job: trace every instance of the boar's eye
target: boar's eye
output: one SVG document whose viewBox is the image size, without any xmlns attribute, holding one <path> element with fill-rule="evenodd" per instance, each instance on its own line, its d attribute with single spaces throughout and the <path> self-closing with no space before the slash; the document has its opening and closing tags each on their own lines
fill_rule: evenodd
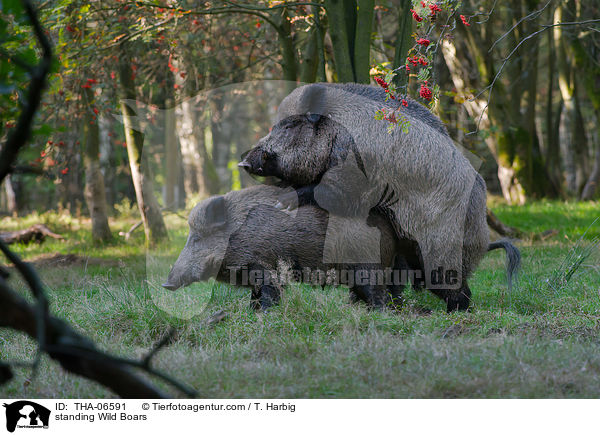
<svg viewBox="0 0 600 435">
<path fill-rule="evenodd" d="M 262 151 L 261 156 L 261 161 L 264 162 L 271 160 L 273 158 L 272 154 L 266 151 Z"/>
<path fill-rule="evenodd" d="M 289 118 L 284 121 L 283 126 L 284 129 L 291 129 L 297 127 L 300 123 L 301 122 L 299 118 L 293 117 L 294 118 Z"/>
</svg>

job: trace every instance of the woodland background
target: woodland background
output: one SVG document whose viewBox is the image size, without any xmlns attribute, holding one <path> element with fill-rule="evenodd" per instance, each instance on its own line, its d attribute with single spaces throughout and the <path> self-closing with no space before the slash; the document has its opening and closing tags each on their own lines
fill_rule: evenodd
<svg viewBox="0 0 600 435">
<path fill-rule="evenodd" d="M 116 1 L 48 1 L 38 3 L 40 20 L 55 46 L 55 63 L 36 123 L 34 138 L 0 191 L 0 211 L 12 215 L 49 210 L 67 210 L 73 215 L 91 215 L 96 240 L 111 239 L 107 218 L 135 206 L 136 196 L 148 203 L 147 236 L 161 238 L 164 232 L 158 208 L 178 209 L 194 204 L 199 198 L 241 187 L 249 182 L 235 167 L 242 150 L 249 149 L 271 126 L 262 114 L 268 109 L 248 106 L 241 110 L 218 89 L 246 82 L 270 80 L 374 83 L 369 73 L 373 65 L 386 63 L 390 69 L 403 65 L 414 38 L 423 33 L 409 12 L 420 5 L 417 1 L 330 0 L 323 2 L 194 2 L 188 1 L 140 2 Z M 535 0 L 483 1 L 468 0 L 463 2 L 437 2 L 442 6 L 460 7 L 450 16 L 446 7 L 438 16 L 438 29 L 446 32 L 427 49 L 434 61 L 434 80 L 441 92 L 431 109 L 446 123 L 452 138 L 484 160 L 481 168 L 490 192 L 514 204 L 541 198 L 588 200 L 597 199 L 600 176 L 600 40 L 599 30 L 600 1 Z M 0 139 L 4 139 L 15 123 L 28 74 L 15 61 L 27 62 L 35 59 L 37 48 L 22 14 L 11 12 L 11 2 L 3 2 L 0 62 Z M 122 99 L 135 100 L 148 106 L 140 116 L 153 130 L 142 135 L 127 127 L 136 124 L 136 108 L 121 104 Z M 418 95 L 418 80 L 413 72 L 408 84 L 409 93 L 426 104 Z M 202 109 L 186 100 L 205 93 Z M 240 92 L 258 94 L 252 86 L 242 86 Z M 253 104 L 271 104 L 255 96 Z M 463 15 L 469 25 L 463 24 L 458 15 Z"/>
</svg>

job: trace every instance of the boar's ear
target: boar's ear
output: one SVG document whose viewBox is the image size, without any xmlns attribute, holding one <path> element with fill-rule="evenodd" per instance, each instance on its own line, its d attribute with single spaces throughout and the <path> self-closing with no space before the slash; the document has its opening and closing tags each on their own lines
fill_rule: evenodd
<svg viewBox="0 0 600 435">
<path fill-rule="evenodd" d="M 328 106 L 327 107 L 328 102 L 326 97 L 327 93 L 327 89 L 322 85 L 318 84 L 314 84 L 305 87 L 299 99 L 298 106 L 300 110 L 299 113 L 314 113 L 325 114 L 329 113 Z"/>
<path fill-rule="evenodd" d="M 226 208 L 224 196 L 220 195 L 212 198 L 208 204 L 206 210 L 206 223 L 211 225 L 215 225 L 222 224 L 226 222 Z"/>
</svg>

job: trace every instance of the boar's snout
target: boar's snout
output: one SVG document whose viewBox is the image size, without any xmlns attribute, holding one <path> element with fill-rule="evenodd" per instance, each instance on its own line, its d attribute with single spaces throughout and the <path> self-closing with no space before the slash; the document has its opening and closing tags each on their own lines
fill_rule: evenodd
<svg viewBox="0 0 600 435">
<path fill-rule="evenodd" d="M 263 145 L 260 142 L 259 145 L 242 155 L 242 161 L 238 163 L 238 167 L 242 168 L 251 175 L 264 176 L 277 176 L 277 170 L 276 155 L 273 153 L 265 150 Z"/>
<path fill-rule="evenodd" d="M 169 282 L 167 282 L 162 284 L 162 287 L 168 290 L 173 291 L 177 290 L 180 287 L 176 285 Z"/>
<path fill-rule="evenodd" d="M 166 282 L 161 286 L 164 288 L 171 291 L 174 291 L 186 285 L 183 281 L 181 274 L 177 272 L 175 267 L 173 267 L 170 272 Z"/>
<path fill-rule="evenodd" d="M 164 288 L 168 290 L 173 291 L 186 286 L 197 280 L 195 276 L 194 276 L 192 264 L 187 260 L 188 254 L 185 248 L 171 269 L 166 281 L 162 286 Z"/>
<path fill-rule="evenodd" d="M 195 282 L 207 281 L 212 278 L 216 278 L 221 264 L 217 257 L 213 255 L 208 255 L 200 260 L 195 260 L 193 257 L 189 258 L 188 253 L 184 250 L 172 268 L 165 283 L 161 286 L 168 290 L 174 291 L 180 288 L 185 287 Z"/>
<path fill-rule="evenodd" d="M 252 175 L 262 175 L 264 171 L 263 167 L 264 165 L 264 161 L 261 157 L 262 153 L 256 147 L 242 155 L 243 159 L 239 164 L 238 162 L 238 167 L 242 168 L 248 173 Z"/>
</svg>

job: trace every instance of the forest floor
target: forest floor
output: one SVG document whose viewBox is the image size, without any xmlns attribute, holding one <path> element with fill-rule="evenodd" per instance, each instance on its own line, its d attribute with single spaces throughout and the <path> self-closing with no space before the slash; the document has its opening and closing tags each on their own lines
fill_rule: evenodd
<svg viewBox="0 0 600 435">
<path fill-rule="evenodd" d="M 504 250 L 488 253 L 469 283 L 473 293 L 472 312 L 446 314 L 443 303 L 429 293 L 406 290 L 407 306 L 400 312 L 368 310 L 364 305 L 350 305 L 347 290 L 291 285 L 286 290 L 280 305 L 265 314 L 249 309 L 249 291 L 218 284 L 197 285 L 176 295 L 184 299 L 166 301 L 158 298 L 157 279 L 161 279 L 185 242 L 187 227 L 185 220 L 175 214 L 167 217 L 172 243 L 146 252 L 141 229 L 126 243 L 122 239 L 101 247 L 90 243 L 89 221 L 50 213 L 0 221 L 0 230 L 6 231 L 41 222 L 68 239 L 64 242 L 49 240 L 42 244 L 14 247 L 26 260 L 35 261 L 47 288 L 51 311 L 96 342 L 101 349 L 123 356 L 142 357 L 173 325 L 178 331 L 178 339 L 158 353 L 153 365 L 194 387 L 204 398 L 486 398 L 600 397 L 600 247 L 580 266 L 567 283 L 552 279 L 568 275 L 572 260 L 565 261 L 570 253 L 576 255 L 600 235 L 600 220 L 585 233 L 600 213 L 598 203 L 537 202 L 516 208 L 492 202 L 492 209 L 505 223 L 534 234 L 557 230 L 547 238 L 532 237 L 517 242 L 523 256 L 519 285 L 509 294 L 506 287 Z M 111 392 L 87 380 L 65 373 L 56 363 L 45 356 L 35 379 L 28 368 L 15 368 L 15 379 L 0 388 L 0 397 L 86 398 L 114 396 Z M 34 341 L 4 328 L 0 333 L 0 360 L 30 360 L 35 351 Z M 111 221 L 113 231 L 126 230 L 135 220 L 134 216 Z M 206 320 L 221 309 L 228 315 L 223 321 L 210 326 Z M 10 283 L 30 298 L 22 281 L 13 272 Z M 147 269 L 160 276 L 145 276 Z M 418 307 L 431 308 L 429 315 Z"/>
</svg>

